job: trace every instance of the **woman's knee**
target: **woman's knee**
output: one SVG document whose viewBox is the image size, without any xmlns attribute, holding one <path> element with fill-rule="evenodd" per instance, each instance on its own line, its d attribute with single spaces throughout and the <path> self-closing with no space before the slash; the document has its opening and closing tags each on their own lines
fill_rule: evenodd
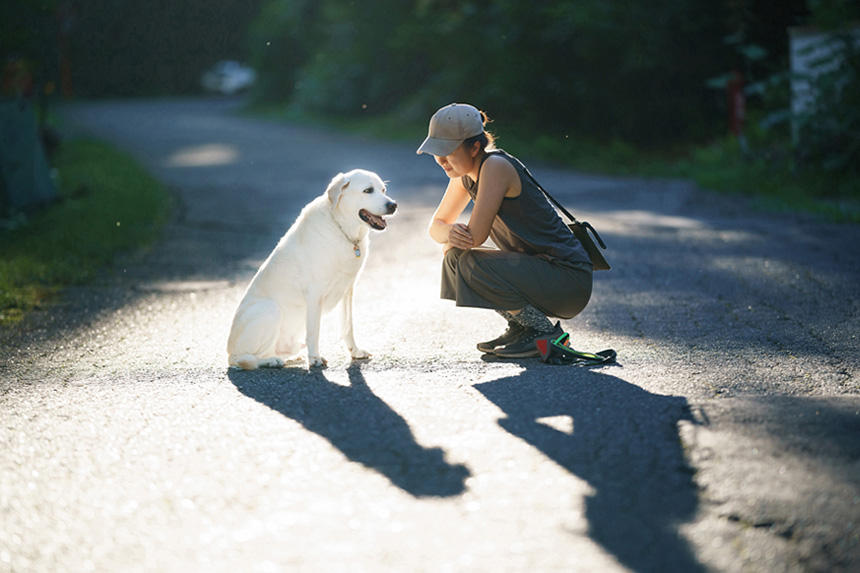
<svg viewBox="0 0 860 573">
<path fill-rule="evenodd" d="M 445 253 L 444 258 L 444 265 L 454 271 L 458 270 L 459 265 L 460 261 L 463 256 L 467 251 L 457 248 L 451 248 Z"/>
<path fill-rule="evenodd" d="M 477 274 L 482 276 L 486 273 L 481 265 L 482 255 L 480 251 L 469 249 L 460 252 L 456 259 L 456 272 L 468 282 L 471 282 L 473 276 Z"/>
</svg>

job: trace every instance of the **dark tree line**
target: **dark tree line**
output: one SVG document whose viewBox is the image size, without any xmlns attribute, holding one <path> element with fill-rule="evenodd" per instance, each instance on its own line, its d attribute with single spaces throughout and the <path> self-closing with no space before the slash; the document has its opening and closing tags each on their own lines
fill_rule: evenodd
<svg viewBox="0 0 860 573">
<path fill-rule="evenodd" d="M 331 115 L 395 114 L 407 120 L 425 120 L 434 109 L 450 101 L 470 101 L 511 126 L 560 137 L 566 134 L 647 145 L 668 145 L 716 136 L 726 131 L 726 94 L 714 79 L 740 69 L 751 87 L 788 69 L 788 26 L 835 23 L 859 16 L 856 0 L 524 0 L 150 0 L 19 0 L 0 6 L 0 55 L 8 69 L 8 61 L 27 62 L 36 83 L 79 97 L 99 97 L 184 94 L 199 91 L 201 72 L 222 58 L 249 60 L 260 72 L 255 98 Z M 770 97 L 767 105 L 788 107 L 788 91 L 784 84 L 775 90 L 749 90 L 751 105 Z"/>
<path fill-rule="evenodd" d="M 231 0 L 14 0 L 0 4 L 0 53 L 4 66 L 13 59 L 18 66 L 22 62 L 41 90 L 47 84 L 77 97 L 164 95 L 187 93 L 199 90 L 201 72 L 222 58 L 244 58 L 247 47 L 247 30 L 259 10 L 260 0 L 235 1 Z"/>
<path fill-rule="evenodd" d="M 398 111 L 425 116 L 444 103 L 455 100 L 472 102 L 509 123 L 518 122 L 538 130 L 566 131 L 608 139 L 619 138 L 643 144 L 678 141 L 714 133 L 715 125 L 725 125 L 725 94 L 708 87 L 708 80 L 740 64 L 737 53 L 724 41 L 727 36 L 742 34 L 748 42 L 765 42 L 769 57 L 758 65 L 776 66 L 787 59 L 786 27 L 802 22 L 808 10 L 802 0 L 784 2 L 755 0 L 655 0 L 647 3 L 636 0 L 471 1 L 419 0 L 360 2 L 349 0 L 266 0 L 252 28 L 250 43 L 255 62 L 264 76 L 259 94 L 263 99 L 292 102 L 298 106 L 322 113 L 350 114 Z"/>
</svg>

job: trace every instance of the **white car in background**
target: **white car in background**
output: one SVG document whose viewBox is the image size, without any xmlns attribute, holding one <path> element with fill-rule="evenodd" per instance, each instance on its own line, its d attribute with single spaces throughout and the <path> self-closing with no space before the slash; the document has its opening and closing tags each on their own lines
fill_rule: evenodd
<svg viewBox="0 0 860 573">
<path fill-rule="evenodd" d="M 256 72 L 251 68 L 233 60 L 226 60 L 219 62 L 203 74 L 201 81 L 202 85 L 206 90 L 226 95 L 233 95 L 248 89 L 253 85 L 256 79 Z"/>
</svg>

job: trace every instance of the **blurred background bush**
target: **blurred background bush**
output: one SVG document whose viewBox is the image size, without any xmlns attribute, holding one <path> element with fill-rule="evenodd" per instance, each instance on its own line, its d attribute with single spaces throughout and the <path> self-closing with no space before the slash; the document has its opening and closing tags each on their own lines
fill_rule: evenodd
<svg viewBox="0 0 860 573">
<path fill-rule="evenodd" d="M 620 150 L 679 150 L 721 141 L 733 131 L 741 153 L 787 170 L 812 169 L 827 173 L 836 183 L 827 187 L 855 194 L 860 158 L 858 51 L 860 4 L 854 0 L 530 0 L 196 0 L 139 2 L 132 0 L 19 0 L 0 7 L 0 48 L 6 67 L 4 89 L 8 96 L 14 66 L 26 66 L 38 96 L 93 97 L 181 95 L 200 92 L 200 76 L 220 60 L 230 59 L 249 64 L 258 72 L 252 101 L 332 118 L 380 118 L 418 124 L 448 101 L 469 101 L 487 111 L 511 132 L 532 134 L 532 142 L 552 156 L 552 147 L 570 141 L 570 151 L 559 150 L 559 157 L 576 153 L 575 141 L 603 145 L 616 157 Z M 833 34 L 843 42 L 812 76 L 818 98 L 802 112 L 791 113 L 790 30 L 800 28 Z M 730 115 L 739 113 L 727 89 L 731 78 L 741 78 L 741 128 L 733 130 Z"/>
</svg>

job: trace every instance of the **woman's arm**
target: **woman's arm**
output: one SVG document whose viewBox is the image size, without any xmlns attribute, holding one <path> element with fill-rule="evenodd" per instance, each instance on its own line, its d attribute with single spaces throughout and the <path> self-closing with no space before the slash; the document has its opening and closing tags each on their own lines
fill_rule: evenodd
<svg viewBox="0 0 860 573">
<path fill-rule="evenodd" d="M 504 158 L 491 156 L 485 161 L 480 174 L 475 203 L 468 226 L 475 246 L 479 246 L 486 240 L 504 197 L 517 197 L 521 192 L 521 184 L 515 168 Z"/>
<path fill-rule="evenodd" d="M 464 249 L 470 248 L 474 245 L 467 226 L 455 223 L 468 204 L 471 198 L 459 179 L 460 178 L 450 179 L 445 193 L 431 220 L 429 234 L 436 242 Z"/>
</svg>

